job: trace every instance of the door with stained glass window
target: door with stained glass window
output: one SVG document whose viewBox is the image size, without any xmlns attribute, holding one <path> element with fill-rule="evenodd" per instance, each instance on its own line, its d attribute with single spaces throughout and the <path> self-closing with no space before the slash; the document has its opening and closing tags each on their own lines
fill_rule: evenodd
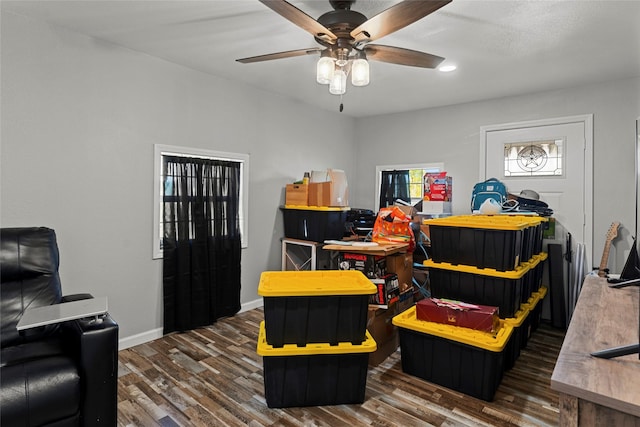
<svg viewBox="0 0 640 427">
<path fill-rule="evenodd" d="M 541 121 L 484 127 L 484 148 L 483 168 L 485 178 L 495 177 L 504 182 L 511 194 L 518 194 L 524 189 L 535 190 L 540 196 L 554 211 L 554 217 L 559 225 L 555 239 L 563 243 L 566 239 L 566 233 L 570 233 L 574 242 L 585 243 L 589 255 L 592 249 L 590 180 L 591 172 L 588 168 L 592 160 L 585 157 L 591 152 L 585 149 L 587 126 L 584 115 L 573 118 L 553 119 Z"/>
</svg>

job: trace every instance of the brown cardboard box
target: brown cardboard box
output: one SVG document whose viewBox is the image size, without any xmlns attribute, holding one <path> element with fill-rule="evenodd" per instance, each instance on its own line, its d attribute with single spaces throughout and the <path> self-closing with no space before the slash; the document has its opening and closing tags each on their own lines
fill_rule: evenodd
<svg viewBox="0 0 640 427">
<path fill-rule="evenodd" d="M 392 354 L 398 349 L 399 345 L 399 335 L 397 331 L 393 335 L 391 339 L 381 344 L 377 343 L 377 350 L 369 354 L 369 359 L 368 363 L 372 366 L 376 366 L 383 362 Z"/>
<path fill-rule="evenodd" d="M 328 169 L 325 171 L 312 171 L 310 185 L 314 186 L 310 190 L 310 198 L 309 205 L 314 206 L 349 207 L 348 194 L 348 186 L 346 176 L 344 171 L 336 169 Z"/>
<path fill-rule="evenodd" d="M 398 277 L 399 288 L 401 292 L 412 286 L 413 268 L 413 253 L 400 253 L 398 254 L 390 255 L 386 257 L 386 271 L 389 273 L 395 273 Z"/>
<path fill-rule="evenodd" d="M 316 183 L 309 183 L 309 206 L 330 206 L 331 202 L 331 190 L 332 182 L 320 182 Z"/>
<path fill-rule="evenodd" d="M 287 184 L 285 192 L 285 205 L 308 206 L 309 186 L 308 184 Z"/>
<path fill-rule="evenodd" d="M 396 313 L 395 307 L 384 309 L 370 306 L 368 311 L 367 328 L 369 332 L 374 339 L 377 345 L 377 349 L 369 357 L 369 364 L 375 366 L 383 361 L 398 348 L 399 342 L 397 329 L 392 323 L 392 319 Z"/>
</svg>

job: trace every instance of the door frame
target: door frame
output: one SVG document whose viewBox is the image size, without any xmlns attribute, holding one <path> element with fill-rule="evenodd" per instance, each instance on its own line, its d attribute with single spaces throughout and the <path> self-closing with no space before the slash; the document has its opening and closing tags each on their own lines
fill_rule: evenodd
<svg viewBox="0 0 640 427">
<path fill-rule="evenodd" d="M 486 154 L 487 136 L 489 132 L 504 130 L 509 130 L 575 123 L 582 123 L 584 130 L 584 151 L 583 155 L 584 171 L 583 194 L 584 205 L 583 208 L 584 217 L 583 222 L 584 243 L 590 256 L 587 260 L 587 271 L 590 271 L 592 263 L 594 259 L 593 238 L 593 114 L 579 115 L 517 122 L 483 126 L 480 127 L 480 157 L 479 180 L 483 181 L 487 179 L 486 174 Z"/>
</svg>

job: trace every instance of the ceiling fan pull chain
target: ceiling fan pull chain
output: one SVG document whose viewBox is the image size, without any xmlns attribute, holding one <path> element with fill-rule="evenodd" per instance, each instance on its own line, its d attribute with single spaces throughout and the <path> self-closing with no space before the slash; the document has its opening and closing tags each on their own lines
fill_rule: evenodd
<svg viewBox="0 0 640 427">
<path fill-rule="evenodd" d="M 341 112 L 343 112 L 344 107 L 343 104 L 343 96 L 341 93 L 340 97 L 340 101 L 339 110 Z"/>
</svg>

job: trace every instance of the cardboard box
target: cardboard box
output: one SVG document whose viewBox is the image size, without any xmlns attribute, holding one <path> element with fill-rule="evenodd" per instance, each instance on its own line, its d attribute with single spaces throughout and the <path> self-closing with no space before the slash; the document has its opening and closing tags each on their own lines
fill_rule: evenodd
<svg viewBox="0 0 640 427">
<path fill-rule="evenodd" d="M 309 183 L 309 206 L 330 206 L 331 202 L 331 192 L 332 182 L 320 182 L 316 183 Z"/>
<path fill-rule="evenodd" d="M 424 177 L 424 192 L 423 201 L 451 201 L 452 191 L 452 179 L 450 176 L 446 176 L 446 172 L 441 172 L 439 173 L 427 173 Z"/>
<path fill-rule="evenodd" d="M 376 366 L 386 360 L 389 355 L 396 351 L 399 345 L 399 340 L 397 327 L 392 324 L 392 319 L 397 313 L 394 308 L 386 309 L 370 306 L 368 312 L 367 325 L 367 329 L 377 344 L 377 350 L 369 354 L 369 365 Z"/>
<path fill-rule="evenodd" d="M 386 269 L 387 273 L 395 273 L 398 277 L 399 288 L 401 292 L 412 286 L 413 270 L 413 253 L 401 253 L 387 256 L 386 263 Z"/>
<path fill-rule="evenodd" d="M 377 348 L 373 353 L 369 353 L 369 357 L 368 364 L 371 366 L 376 366 L 383 362 L 392 354 L 398 349 L 399 345 L 399 335 L 397 329 L 393 335 L 392 339 L 382 343 L 377 343 Z"/>
<path fill-rule="evenodd" d="M 379 279 L 370 279 L 377 288 L 377 292 L 373 295 L 370 296 L 369 303 L 371 305 L 376 305 L 382 308 L 389 308 L 398 301 L 400 293 L 397 275 L 393 273 L 390 273 Z"/>
<path fill-rule="evenodd" d="M 413 287 L 405 291 L 400 293 L 398 301 L 395 305 L 395 310 L 396 314 L 400 314 L 410 308 L 415 304 Z"/>
<path fill-rule="evenodd" d="M 463 303 L 455 301 L 433 298 L 426 298 L 416 302 L 416 318 L 420 320 L 450 325 L 463 327 L 486 332 L 493 332 L 498 330 L 500 326 L 500 321 L 497 307 Z"/>
<path fill-rule="evenodd" d="M 360 253 L 340 252 L 338 256 L 338 270 L 357 270 L 362 272 L 368 279 L 378 279 L 383 277 L 387 274 L 386 267 L 386 257 L 379 255 L 371 255 Z"/>
<path fill-rule="evenodd" d="M 423 200 L 422 205 L 422 212 L 420 213 L 427 214 L 448 214 L 452 213 L 451 201 L 443 201 Z"/>
<path fill-rule="evenodd" d="M 285 205 L 300 206 L 308 206 L 309 184 L 287 184 L 285 191 Z"/>
<path fill-rule="evenodd" d="M 314 186 L 312 191 L 314 194 L 310 196 L 314 204 L 310 201 L 309 205 L 316 206 L 349 207 L 348 192 L 348 186 L 346 176 L 344 171 L 336 169 L 328 169 L 325 171 L 312 171 L 311 175 L 310 184 Z"/>
</svg>

